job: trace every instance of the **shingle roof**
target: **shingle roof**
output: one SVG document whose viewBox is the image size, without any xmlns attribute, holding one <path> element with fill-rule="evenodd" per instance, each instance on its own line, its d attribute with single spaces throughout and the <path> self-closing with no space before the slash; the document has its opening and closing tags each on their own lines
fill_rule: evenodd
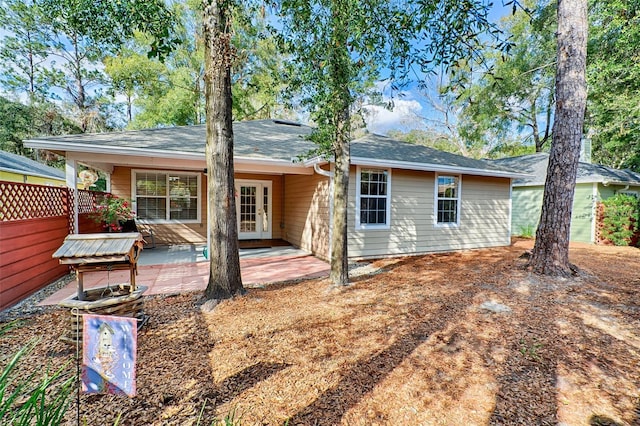
<svg viewBox="0 0 640 426">
<path fill-rule="evenodd" d="M 484 160 L 478 160 L 435 149 L 421 145 L 413 144 L 392 139 L 384 136 L 373 134 L 369 134 L 352 142 L 351 147 L 351 154 L 352 158 L 371 158 L 396 162 L 401 162 L 422 163 L 437 166 L 448 166 L 467 169 L 488 170 L 499 172 L 515 173 L 512 169 L 507 166 L 496 165 Z"/>
<path fill-rule="evenodd" d="M 514 180 L 514 186 L 523 186 L 544 185 L 549 158 L 549 154 L 545 153 L 534 154 L 507 158 L 491 161 L 494 163 L 527 173 L 531 176 Z M 606 182 L 613 183 L 640 185 L 640 174 L 629 170 L 621 170 L 595 164 L 580 162 L 578 168 L 577 177 L 576 182 L 581 183 L 598 182 L 602 183 Z"/>
<path fill-rule="evenodd" d="M 95 148 L 103 147 L 110 148 L 115 147 L 136 150 L 146 150 L 182 153 L 205 154 L 206 125 L 194 125 L 151 129 L 89 134 L 77 134 L 33 139 L 36 140 L 64 144 L 90 145 Z M 313 143 L 304 139 L 305 135 L 311 133 L 311 127 L 278 120 L 257 120 L 251 121 L 237 122 L 233 124 L 234 136 L 234 155 L 238 157 L 268 158 L 273 159 L 289 160 L 297 155 L 305 153 L 314 147 Z"/>
<path fill-rule="evenodd" d="M 46 165 L 22 156 L 4 151 L 0 151 L 0 170 L 23 174 L 65 180 L 65 175 L 64 171 Z"/>
<path fill-rule="evenodd" d="M 152 152 L 166 154 L 186 153 L 204 156 L 206 127 L 202 125 L 92 134 L 79 134 L 42 138 L 29 141 L 48 145 L 49 149 L 72 150 L 91 149 L 91 152 L 118 150 L 134 153 Z M 305 138 L 313 131 L 311 127 L 281 120 L 254 120 L 234 123 L 234 157 L 261 160 L 281 160 L 290 161 L 313 150 L 317 146 Z M 517 173 L 507 168 L 481 160 L 472 159 L 419 145 L 402 142 L 378 135 L 370 134 L 351 143 L 351 159 L 366 159 L 393 162 L 395 167 L 401 167 L 400 162 L 408 166 L 422 165 L 425 169 L 438 166 L 462 169 L 489 175 L 509 176 Z"/>
</svg>

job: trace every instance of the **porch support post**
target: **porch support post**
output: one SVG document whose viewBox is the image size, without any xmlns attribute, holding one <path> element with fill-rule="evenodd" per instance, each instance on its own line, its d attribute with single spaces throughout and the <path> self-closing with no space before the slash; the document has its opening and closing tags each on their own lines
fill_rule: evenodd
<svg viewBox="0 0 640 426">
<path fill-rule="evenodd" d="M 318 163 L 314 163 L 313 167 L 315 172 L 320 175 L 325 176 L 329 178 L 329 249 L 328 258 L 331 259 L 332 251 L 332 243 L 331 245 L 333 230 L 333 221 L 331 220 L 333 213 L 333 202 L 334 192 L 333 188 L 334 169 L 334 163 L 330 163 L 330 171 L 327 171 L 321 168 Z"/>
<path fill-rule="evenodd" d="M 73 233 L 79 234 L 78 207 L 78 186 L 77 161 L 74 159 L 72 159 L 67 156 L 65 160 L 66 182 L 67 187 L 71 190 L 71 194 L 73 203 L 72 219 L 73 227 Z"/>
<path fill-rule="evenodd" d="M 206 228 L 207 236 L 207 243 L 206 247 L 207 253 L 206 260 L 209 260 L 211 257 L 211 253 L 209 253 L 211 246 L 211 219 L 209 215 L 211 211 L 210 202 L 211 204 L 210 195 L 210 191 L 208 190 L 206 191 L 207 197 L 206 203 L 207 207 L 206 213 L 207 212 L 206 218 L 207 224 Z M 204 173 L 205 185 L 204 187 L 207 188 L 209 187 L 208 177 L 208 173 Z"/>
<path fill-rule="evenodd" d="M 105 176 L 106 185 L 106 189 L 105 187 L 106 192 L 111 193 L 111 172 L 109 172 L 105 173 L 106 177 Z"/>
</svg>

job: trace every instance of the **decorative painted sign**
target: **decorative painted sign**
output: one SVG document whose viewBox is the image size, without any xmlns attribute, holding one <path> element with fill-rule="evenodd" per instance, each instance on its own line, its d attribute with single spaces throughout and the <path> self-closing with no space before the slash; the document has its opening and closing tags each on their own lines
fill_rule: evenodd
<svg viewBox="0 0 640 426">
<path fill-rule="evenodd" d="M 125 394 L 131 397 L 136 395 L 135 369 L 137 346 L 137 322 L 136 318 L 85 314 L 83 318 L 83 352 L 82 375 L 82 390 L 86 393 L 96 393 Z"/>
</svg>

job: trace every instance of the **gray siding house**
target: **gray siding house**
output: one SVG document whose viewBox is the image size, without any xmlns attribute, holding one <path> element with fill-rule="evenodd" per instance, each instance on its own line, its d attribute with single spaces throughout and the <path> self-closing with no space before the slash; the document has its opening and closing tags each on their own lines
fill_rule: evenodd
<svg viewBox="0 0 640 426">
<path fill-rule="evenodd" d="M 368 135 L 352 142 L 349 197 L 348 247 L 351 258 L 371 258 L 509 245 L 511 233 L 511 179 L 524 176 L 505 167 L 375 135 Z M 76 186 L 78 163 L 108 174 L 108 191 L 132 200 L 140 222 L 153 226 L 157 241 L 169 244 L 205 242 L 207 233 L 205 135 L 205 125 L 147 130 L 39 138 L 25 141 L 26 146 L 52 151 L 65 156 L 67 164 L 67 185 Z M 323 258 L 329 258 L 332 162 L 322 158 L 296 159 L 316 146 L 305 138 L 313 131 L 311 127 L 279 120 L 259 120 L 234 123 L 234 160 L 239 239 L 281 239 Z"/>
</svg>

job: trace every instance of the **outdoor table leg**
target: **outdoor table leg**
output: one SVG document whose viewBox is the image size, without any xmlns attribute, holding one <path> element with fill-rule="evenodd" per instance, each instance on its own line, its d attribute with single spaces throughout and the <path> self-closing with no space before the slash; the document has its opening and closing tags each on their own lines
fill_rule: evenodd
<svg viewBox="0 0 640 426">
<path fill-rule="evenodd" d="M 79 268 L 76 270 L 77 290 L 77 294 L 78 300 L 83 301 L 85 300 L 84 296 L 83 281 L 83 273 Z"/>
<path fill-rule="evenodd" d="M 130 270 L 130 293 L 133 293 L 136 289 L 135 275 L 136 269 L 135 264 L 131 264 L 129 268 Z"/>
</svg>

